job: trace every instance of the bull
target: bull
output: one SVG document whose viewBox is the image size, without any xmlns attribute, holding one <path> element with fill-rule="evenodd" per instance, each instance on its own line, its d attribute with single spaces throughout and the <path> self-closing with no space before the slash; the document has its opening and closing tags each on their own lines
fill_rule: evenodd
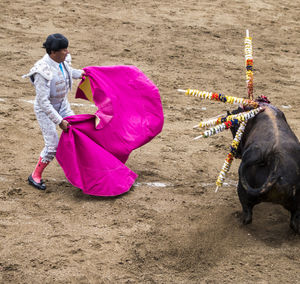
<svg viewBox="0 0 300 284">
<path fill-rule="evenodd" d="M 269 104 L 263 103 L 265 110 L 248 121 L 236 156 L 242 159 L 239 168 L 239 178 L 237 190 L 239 198 L 243 211 L 242 224 L 248 224 L 252 222 L 252 211 L 254 206 L 262 202 L 270 202 L 280 204 L 290 212 L 290 226 L 296 233 L 300 234 L 300 145 L 298 139 L 289 126 L 286 120 L 284 113 L 275 107 Z M 233 136 L 237 130 L 232 129 Z M 242 111 L 241 109 L 233 113 Z"/>
</svg>

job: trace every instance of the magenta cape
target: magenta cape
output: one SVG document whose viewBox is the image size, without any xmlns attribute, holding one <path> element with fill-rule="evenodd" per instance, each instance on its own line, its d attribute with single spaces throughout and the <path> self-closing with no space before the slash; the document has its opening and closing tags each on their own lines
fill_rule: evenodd
<svg viewBox="0 0 300 284">
<path fill-rule="evenodd" d="M 154 137 L 161 132 L 163 125 L 163 112 L 158 88 L 137 68 L 133 66 L 113 66 L 99 67 L 95 66 L 83 68 L 88 77 L 80 82 L 76 94 L 76 98 L 87 99 L 95 103 L 98 109 L 94 115 L 88 114 L 76 115 L 65 118 L 71 125 L 68 132 L 63 132 L 58 145 L 56 157 L 68 180 L 75 186 L 81 189 L 87 194 L 99 196 L 115 196 L 127 192 L 137 178 L 137 174 L 124 165 L 132 151 L 148 142 Z"/>
</svg>

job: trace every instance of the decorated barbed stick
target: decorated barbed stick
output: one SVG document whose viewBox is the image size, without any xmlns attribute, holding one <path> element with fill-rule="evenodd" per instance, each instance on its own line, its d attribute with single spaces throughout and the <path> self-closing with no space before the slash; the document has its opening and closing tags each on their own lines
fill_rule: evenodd
<svg viewBox="0 0 300 284">
<path fill-rule="evenodd" d="M 237 150 L 243 134 L 245 129 L 246 124 L 247 122 L 245 121 L 241 123 L 237 132 L 234 139 L 233 140 L 231 146 L 231 150 L 228 154 L 226 158 L 222 168 L 220 172 L 217 180 L 216 183 L 217 186 L 215 192 L 217 192 L 220 186 L 221 187 L 222 186 L 226 176 L 230 168 L 234 157 Z"/>
<path fill-rule="evenodd" d="M 239 123 L 238 119 L 234 119 L 230 121 L 227 121 L 221 124 L 211 128 L 205 131 L 198 136 L 193 139 L 196 140 L 202 138 L 202 137 L 207 138 L 215 134 L 217 134 L 225 130 L 230 128 L 235 125 L 238 125 Z"/>
<path fill-rule="evenodd" d="M 225 116 L 224 120 L 226 120 L 220 124 L 205 131 L 199 136 L 195 137 L 194 140 L 196 140 L 203 137 L 206 138 L 223 131 L 226 129 L 231 128 L 232 126 L 240 124 L 242 122 L 248 121 L 251 117 L 252 118 L 264 109 L 263 107 L 260 107 L 247 112 L 243 112 L 236 115 L 230 115 L 226 118 Z M 231 118 L 229 119 L 227 121 L 227 118 Z"/>
<path fill-rule="evenodd" d="M 249 35 L 249 31 L 247 30 L 246 29 L 245 46 L 245 58 L 246 74 L 246 78 L 247 88 L 248 98 L 251 100 L 253 100 L 253 64 L 252 45 L 252 39 Z"/>
<path fill-rule="evenodd" d="M 219 125 L 237 118 L 243 114 L 249 113 L 247 112 L 243 112 L 245 113 L 241 113 L 233 115 L 221 116 L 217 118 L 215 118 L 200 122 L 199 124 L 193 127 L 194 128 L 205 128 L 210 127 L 210 128 L 216 125 Z"/>
<path fill-rule="evenodd" d="M 214 125 L 215 125 L 214 122 L 216 120 L 220 118 L 226 117 L 226 114 L 222 114 L 218 115 L 207 120 L 203 122 L 200 123 L 206 123 L 208 124 L 203 127 L 208 127 L 208 126 L 210 127 Z M 200 127 L 198 123 L 197 125 L 196 125 L 192 128 L 198 128 Z M 211 124 L 209 123 L 212 122 Z"/>
<path fill-rule="evenodd" d="M 263 109 L 261 107 L 249 111 L 241 112 L 236 114 L 232 114 L 224 116 L 215 117 L 205 121 L 201 121 L 199 124 L 194 126 L 194 128 L 199 128 L 210 127 L 224 123 L 227 121 L 232 121 L 230 120 L 236 119 L 240 120 L 240 117 L 246 117 L 247 121 L 249 119 L 248 116 L 253 117 Z"/>
<path fill-rule="evenodd" d="M 235 97 L 211 92 L 204 91 L 200 91 L 195 89 L 188 89 L 186 90 L 178 89 L 179 92 L 183 92 L 187 95 L 198 97 L 202 99 L 205 99 L 215 101 L 219 101 L 225 103 L 233 104 L 237 105 L 250 106 L 254 108 L 258 108 L 258 103 L 252 100 Z"/>
</svg>

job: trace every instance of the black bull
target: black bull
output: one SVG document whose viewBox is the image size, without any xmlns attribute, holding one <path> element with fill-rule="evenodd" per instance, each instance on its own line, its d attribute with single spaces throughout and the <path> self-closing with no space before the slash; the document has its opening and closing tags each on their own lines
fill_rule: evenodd
<svg viewBox="0 0 300 284">
<path fill-rule="evenodd" d="M 300 145 L 297 138 L 289 126 L 283 113 L 273 106 L 265 104 L 266 109 L 248 121 L 236 156 L 241 158 L 241 163 L 239 169 L 238 195 L 243 209 L 243 223 L 248 224 L 252 222 L 252 210 L 255 205 L 261 202 L 270 202 L 280 204 L 291 213 L 290 226 L 294 231 L 300 234 Z M 236 130 L 232 130 L 234 135 Z"/>
</svg>

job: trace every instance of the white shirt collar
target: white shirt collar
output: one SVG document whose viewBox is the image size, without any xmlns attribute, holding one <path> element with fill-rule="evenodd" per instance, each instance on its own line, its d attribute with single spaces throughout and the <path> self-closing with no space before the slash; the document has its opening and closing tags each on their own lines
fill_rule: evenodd
<svg viewBox="0 0 300 284">
<path fill-rule="evenodd" d="M 52 59 L 51 58 L 49 55 L 50 54 L 45 54 L 43 58 L 52 66 L 56 68 L 59 68 L 59 63 L 55 61 Z"/>
</svg>

